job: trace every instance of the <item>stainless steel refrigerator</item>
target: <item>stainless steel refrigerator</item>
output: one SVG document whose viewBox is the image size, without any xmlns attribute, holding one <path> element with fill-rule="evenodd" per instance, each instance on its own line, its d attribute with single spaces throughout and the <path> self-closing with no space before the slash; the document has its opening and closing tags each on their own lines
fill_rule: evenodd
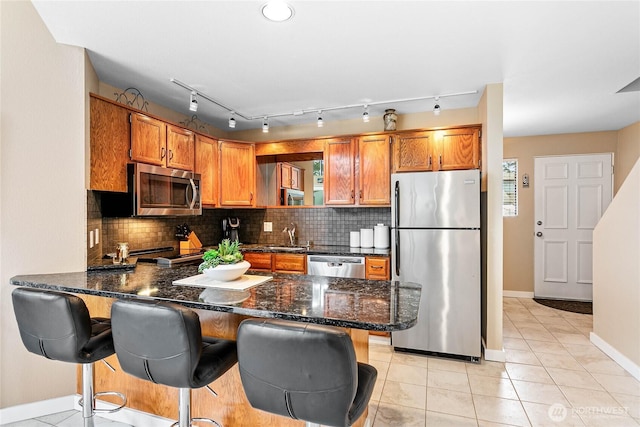
<svg viewBox="0 0 640 427">
<path fill-rule="evenodd" d="M 392 333 L 392 346 L 397 349 L 460 356 L 477 362 L 481 355 L 481 294 L 480 203 L 480 174 L 478 170 L 455 171 L 405 173 L 393 174 L 391 183 L 392 213 L 392 279 L 420 283 L 422 287 L 418 323 L 411 329 Z"/>
</svg>

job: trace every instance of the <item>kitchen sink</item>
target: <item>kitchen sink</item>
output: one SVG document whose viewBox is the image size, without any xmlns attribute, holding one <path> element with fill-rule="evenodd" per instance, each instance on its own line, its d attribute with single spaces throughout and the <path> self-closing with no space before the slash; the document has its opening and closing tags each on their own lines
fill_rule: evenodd
<svg viewBox="0 0 640 427">
<path fill-rule="evenodd" d="M 305 247 L 301 247 L 281 246 L 267 246 L 269 249 L 287 252 L 301 252 L 306 250 L 306 248 Z"/>
</svg>

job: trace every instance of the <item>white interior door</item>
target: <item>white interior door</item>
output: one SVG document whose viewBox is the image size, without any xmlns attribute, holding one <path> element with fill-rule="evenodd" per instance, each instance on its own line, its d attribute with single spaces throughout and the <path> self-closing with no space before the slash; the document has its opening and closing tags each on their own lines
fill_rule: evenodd
<svg viewBox="0 0 640 427">
<path fill-rule="evenodd" d="M 535 198 L 534 252 L 535 264 L 534 292 L 536 297 L 588 301 L 592 301 L 592 231 L 611 201 L 612 195 L 612 154 L 594 154 L 535 158 L 534 174 Z"/>
</svg>

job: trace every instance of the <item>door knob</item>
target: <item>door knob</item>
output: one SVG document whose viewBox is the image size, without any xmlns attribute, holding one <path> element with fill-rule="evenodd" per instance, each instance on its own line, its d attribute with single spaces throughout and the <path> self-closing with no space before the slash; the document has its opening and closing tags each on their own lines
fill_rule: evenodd
<svg viewBox="0 0 640 427">
<path fill-rule="evenodd" d="M 537 221 L 537 225 L 540 226 L 542 225 L 542 221 Z"/>
<path fill-rule="evenodd" d="M 538 237 L 542 237 L 543 235 L 543 233 L 541 232 L 537 232 L 536 235 Z"/>
</svg>

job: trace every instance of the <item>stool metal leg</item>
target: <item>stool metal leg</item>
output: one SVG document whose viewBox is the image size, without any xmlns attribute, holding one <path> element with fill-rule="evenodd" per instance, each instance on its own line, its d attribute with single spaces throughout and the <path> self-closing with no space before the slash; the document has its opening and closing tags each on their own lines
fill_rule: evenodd
<svg viewBox="0 0 640 427">
<path fill-rule="evenodd" d="M 94 427 L 94 404 L 93 395 L 94 397 L 93 388 L 93 363 L 82 364 L 82 398 L 83 402 L 82 407 L 84 427 Z"/>
<path fill-rule="evenodd" d="M 191 401 L 190 403 L 191 390 L 188 388 L 179 388 L 179 427 L 189 427 L 190 425 L 191 419 L 190 415 L 191 411 Z"/>
</svg>

